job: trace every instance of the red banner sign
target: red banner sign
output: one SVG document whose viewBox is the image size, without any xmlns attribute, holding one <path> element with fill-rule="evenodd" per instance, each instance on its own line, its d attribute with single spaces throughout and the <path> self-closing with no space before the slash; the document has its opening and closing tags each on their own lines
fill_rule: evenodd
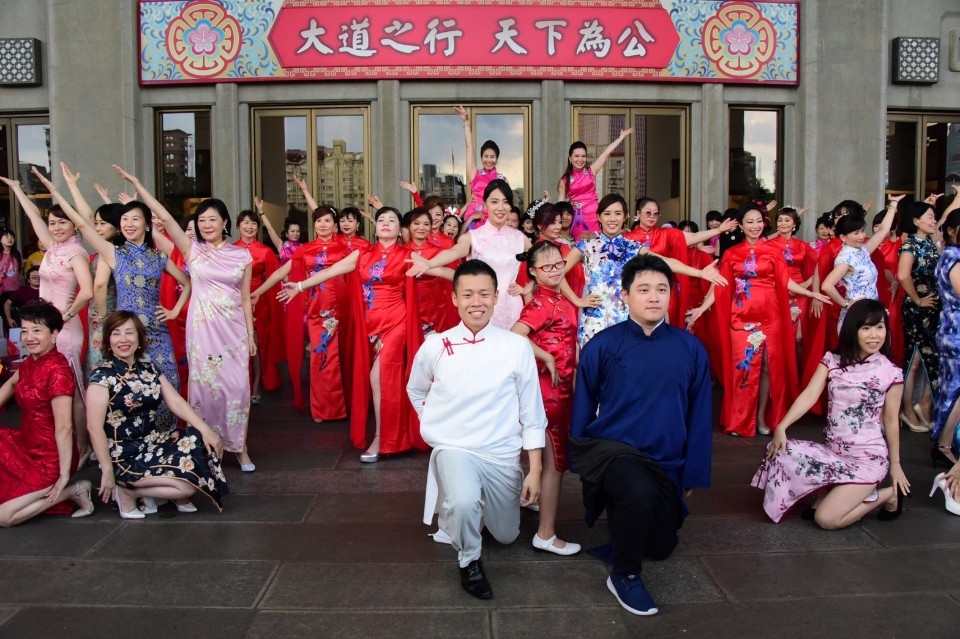
<svg viewBox="0 0 960 639">
<path fill-rule="evenodd" d="M 326 67 L 403 67 L 427 65 L 455 68 L 437 73 L 447 77 L 460 75 L 455 67 L 506 66 L 588 67 L 593 66 L 661 69 L 667 66 L 680 39 L 666 11 L 661 8 L 640 9 L 569 7 L 550 9 L 530 6 L 502 8 L 498 11 L 486 6 L 369 5 L 356 7 L 282 8 L 268 37 L 283 68 Z"/>
</svg>

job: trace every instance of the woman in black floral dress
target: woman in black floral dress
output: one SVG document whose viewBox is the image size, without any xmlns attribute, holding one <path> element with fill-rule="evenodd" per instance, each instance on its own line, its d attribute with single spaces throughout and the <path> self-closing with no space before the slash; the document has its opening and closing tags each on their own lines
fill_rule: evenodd
<svg viewBox="0 0 960 639">
<path fill-rule="evenodd" d="M 933 207 L 929 202 L 913 202 L 903 209 L 898 233 L 909 234 L 901 247 L 898 268 L 898 280 L 905 294 L 902 306 L 902 321 L 904 336 L 904 365 L 905 377 L 902 419 L 913 430 L 928 431 L 939 380 L 939 358 L 936 344 L 940 307 L 935 269 L 939 258 L 939 251 L 933 240 L 936 229 L 936 220 Z M 930 386 L 918 397 L 916 391 L 921 367 L 925 370 Z M 919 425 L 912 423 L 914 416 L 920 421 Z"/>
<path fill-rule="evenodd" d="M 103 322 L 103 362 L 91 375 L 87 398 L 88 418 L 91 439 L 102 468 L 100 495 L 104 502 L 116 499 L 122 518 L 140 519 L 145 516 L 137 507 L 137 497 L 184 501 L 199 492 L 207 496 L 221 509 L 221 496 L 228 492 L 219 459 L 222 449 L 221 439 L 184 400 L 165 377 L 143 356 L 146 343 L 146 329 L 133 312 L 117 311 L 108 315 Z M 189 424 L 183 429 L 168 432 L 158 429 L 156 411 L 163 401 L 175 415 Z"/>
</svg>

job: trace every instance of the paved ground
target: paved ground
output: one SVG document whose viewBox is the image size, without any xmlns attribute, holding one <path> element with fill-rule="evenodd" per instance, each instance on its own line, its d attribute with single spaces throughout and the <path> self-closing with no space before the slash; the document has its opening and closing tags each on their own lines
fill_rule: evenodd
<svg viewBox="0 0 960 639">
<path fill-rule="evenodd" d="M 496 596 L 491 602 L 476 601 L 460 589 L 453 550 L 430 541 L 420 519 L 427 454 L 413 454 L 362 466 L 347 440 L 345 423 L 315 425 L 296 411 L 288 394 L 267 395 L 255 410 L 249 443 L 258 471 L 243 476 L 233 458 L 226 463 L 231 492 L 222 515 L 205 502 L 196 515 L 180 515 L 165 508 L 145 521 L 122 521 L 114 508 L 102 505 L 87 519 L 45 517 L 0 533 L 0 637 L 307 637 L 743 637 L 957 637 L 960 620 L 960 521 L 927 496 L 933 475 L 925 437 L 904 432 L 904 468 L 916 489 L 903 517 L 887 524 L 872 517 L 842 532 L 823 532 L 793 514 L 776 526 L 762 514 L 759 491 L 748 486 L 765 443 L 715 436 L 713 489 L 693 495 L 678 551 L 665 562 L 648 564 L 643 574 L 662 611 L 654 618 L 636 618 L 621 609 L 605 587 L 606 566 L 585 553 L 568 559 L 534 552 L 528 544 L 536 529 L 536 515 L 525 511 L 519 540 L 508 547 L 486 542 L 483 559 Z M 591 546 L 605 542 L 605 522 L 590 530 L 582 523 L 578 480 L 567 477 L 558 527 L 564 537 Z M 817 438 L 818 427 L 812 420 L 792 433 Z M 16 412 L 8 411 L 0 422 L 13 423 Z M 100 474 L 88 468 L 82 475 L 96 481 Z"/>
</svg>

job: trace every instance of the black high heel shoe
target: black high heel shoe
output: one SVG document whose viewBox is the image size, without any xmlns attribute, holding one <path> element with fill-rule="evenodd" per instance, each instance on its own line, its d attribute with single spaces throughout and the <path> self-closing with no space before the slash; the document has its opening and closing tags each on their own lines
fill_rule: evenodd
<svg viewBox="0 0 960 639">
<path fill-rule="evenodd" d="M 950 448 L 937 443 L 934 443 L 931 450 L 931 458 L 934 468 L 936 468 L 938 462 L 941 462 L 948 468 L 952 467 L 955 462 L 948 457 L 944 450 L 949 451 Z"/>
<path fill-rule="evenodd" d="M 878 513 L 878 519 L 881 521 L 891 521 L 899 518 L 903 511 L 903 506 L 906 495 L 901 490 L 898 485 L 896 489 L 897 493 L 897 508 L 892 512 L 881 507 Z"/>
</svg>

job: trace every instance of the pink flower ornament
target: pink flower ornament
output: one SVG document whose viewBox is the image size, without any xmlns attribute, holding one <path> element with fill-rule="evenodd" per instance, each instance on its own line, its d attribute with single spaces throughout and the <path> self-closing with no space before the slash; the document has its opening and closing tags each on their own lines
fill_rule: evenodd
<svg viewBox="0 0 960 639">
<path fill-rule="evenodd" d="M 195 28 L 186 34 L 186 38 L 192 45 L 192 50 L 195 55 L 213 54 L 217 43 L 221 40 L 222 32 L 217 29 L 213 29 L 208 21 L 204 20 L 198 22 Z"/>
<path fill-rule="evenodd" d="M 731 28 L 724 31 L 722 35 L 722 39 L 727 45 L 728 50 L 731 55 L 749 55 L 752 47 L 757 40 L 757 33 L 747 27 L 746 23 L 739 21 L 734 22 Z"/>
</svg>

